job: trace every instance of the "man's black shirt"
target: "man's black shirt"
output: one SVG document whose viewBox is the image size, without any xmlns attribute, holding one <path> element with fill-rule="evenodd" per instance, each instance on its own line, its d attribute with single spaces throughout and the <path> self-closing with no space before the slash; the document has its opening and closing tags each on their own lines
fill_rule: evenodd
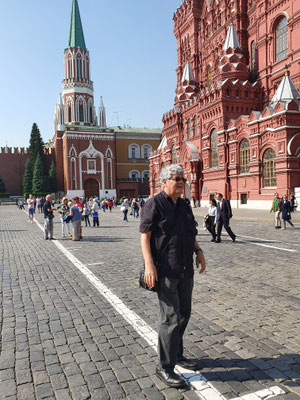
<svg viewBox="0 0 300 400">
<path fill-rule="evenodd" d="M 53 211 L 49 212 L 48 209 L 52 209 L 52 204 L 48 201 L 47 200 L 44 204 L 43 208 L 44 210 L 44 218 L 50 217 L 51 219 L 53 215 Z"/>
<path fill-rule="evenodd" d="M 195 239 L 197 234 L 194 217 L 191 209 L 183 199 L 178 198 L 175 205 L 172 199 L 163 191 L 147 201 L 142 209 L 141 214 L 140 233 L 151 232 L 151 252 L 155 264 L 158 261 L 161 267 L 160 274 L 170 278 L 181 278 L 185 274 L 190 277 L 193 276 L 193 255 Z"/>
</svg>

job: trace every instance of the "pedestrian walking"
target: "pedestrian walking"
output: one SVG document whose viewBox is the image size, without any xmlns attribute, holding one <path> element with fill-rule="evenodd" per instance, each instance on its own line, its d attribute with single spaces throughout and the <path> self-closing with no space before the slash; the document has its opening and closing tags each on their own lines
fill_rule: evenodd
<svg viewBox="0 0 300 400">
<path fill-rule="evenodd" d="M 108 207 L 111 214 L 113 206 L 113 201 L 110 199 L 108 202 Z"/>
<path fill-rule="evenodd" d="M 270 210 L 270 213 L 274 212 L 275 228 L 276 229 L 281 229 L 281 223 L 280 214 L 282 210 L 282 200 L 279 196 L 278 193 L 275 193 L 275 197 L 272 203 L 272 206 Z"/>
<path fill-rule="evenodd" d="M 282 217 L 284 228 L 285 230 L 286 228 L 286 222 L 292 226 L 293 228 L 294 226 L 294 225 L 291 221 L 292 206 L 291 205 L 289 200 L 288 202 L 288 199 L 286 195 L 284 197 L 283 195 L 282 210 Z"/>
<path fill-rule="evenodd" d="M 53 214 L 54 208 L 52 208 L 52 197 L 50 194 L 46 196 L 46 201 L 45 201 L 43 209 L 44 213 L 44 221 L 45 219 L 44 226 L 44 239 L 46 240 L 51 239 L 49 240 L 54 240 L 53 233 L 53 220 L 54 216 Z"/>
<path fill-rule="evenodd" d="M 128 213 L 129 205 L 128 199 L 125 199 L 121 205 L 121 208 L 120 209 L 123 213 L 123 220 L 128 222 L 128 216 L 127 218 Z"/>
<path fill-rule="evenodd" d="M 217 207 L 217 203 L 215 199 L 211 199 L 213 200 L 210 200 L 210 207 L 209 205 L 207 216 L 206 214 L 205 226 L 212 236 L 212 240 L 210 241 L 215 242 L 216 240 L 216 231 L 215 229 L 216 225 Z"/>
<path fill-rule="evenodd" d="M 138 216 L 138 204 L 136 199 L 134 198 L 132 201 L 131 206 L 132 214 L 134 218 L 137 218 Z"/>
<path fill-rule="evenodd" d="M 297 207 L 297 202 L 296 198 L 292 193 L 290 197 L 291 210 L 293 210 L 290 212 L 295 212 Z"/>
<path fill-rule="evenodd" d="M 88 226 L 90 227 L 91 226 L 89 218 L 89 215 L 90 211 L 89 211 L 87 203 L 85 203 L 83 207 L 83 215 L 86 228 Z"/>
<path fill-rule="evenodd" d="M 224 199 L 222 194 L 218 192 L 217 197 L 218 202 L 217 205 L 217 214 L 216 218 L 217 228 L 217 236 L 215 242 L 220 244 L 221 240 L 221 234 L 223 226 L 226 231 L 231 238 L 234 243 L 236 239 L 236 236 L 232 231 L 229 225 L 230 220 L 232 217 L 232 211 L 230 203 L 230 201 L 226 199 Z"/>
<path fill-rule="evenodd" d="M 34 195 L 30 194 L 28 200 L 27 198 L 28 214 L 28 221 L 29 223 L 33 223 L 34 207 L 35 207 L 34 205 L 35 201 L 33 196 Z"/>
<path fill-rule="evenodd" d="M 164 190 L 148 200 L 142 209 L 140 226 L 142 251 L 145 264 L 145 283 L 150 287 L 154 287 L 155 281 L 159 281 L 158 294 L 160 313 L 158 324 L 158 364 L 156 370 L 157 375 L 170 387 L 180 387 L 185 385 L 184 380 L 173 372 L 176 364 L 185 368 L 196 370 L 198 366 L 196 361 L 186 358 L 183 353 L 183 336 L 189 320 L 191 312 L 192 295 L 194 279 L 193 256 L 194 251 L 196 255 L 196 266 L 201 265 L 200 273 L 205 271 L 205 259 L 202 251 L 196 239 L 197 232 L 194 217 L 191 209 L 180 196 L 184 189 L 185 181 L 183 168 L 178 165 L 170 165 L 161 174 L 161 182 L 164 186 Z"/>
<path fill-rule="evenodd" d="M 101 208 L 104 213 L 106 212 L 106 201 L 104 200 L 102 200 L 101 204 Z"/>
<path fill-rule="evenodd" d="M 42 197 L 40 196 L 38 196 L 36 200 L 37 210 L 38 208 L 38 213 L 41 213 L 42 211 L 41 203 Z"/>
<path fill-rule="evenodd" d="M 80 210 L 81 209 L 71 202 L 68 203 L 68 204 L 70 208 L 69 215 L 72 219 L 73 234 L 72 239 L 74 241 L 78 241 L 82 238 L 81 233 L 81 225 L 82 215 L 80 211 Z M 79 202 L 79 198 L 77 198 L 78 200 Z"/>
<path fill-rule="evenodd" d="M 63 238 L 68 235 L 70 238 L 71 236 L 69 222 L 67 218 L 69 214 L 68 198 L 67 197 L 63 197 L 62 201 L 58 208 L 58 209 L 60 216 L 61 222 L 62 238 Z"/>
<path fill-rule="evenodd" d="M 99 206 L 97 200 L 98 199 L 94 199 L 93 201 L 92 212 L 93 223 L 93 227 L 99 227 L 99 213 L 98 215 L 99 210 Z"/>
</svg>

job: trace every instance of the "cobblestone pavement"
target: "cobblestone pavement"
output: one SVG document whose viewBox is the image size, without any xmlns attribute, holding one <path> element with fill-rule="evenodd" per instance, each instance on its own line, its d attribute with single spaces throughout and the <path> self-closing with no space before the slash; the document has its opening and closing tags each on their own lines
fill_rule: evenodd
<svg viewBox="0 0 300 400">
<path fill-rule="evenodd" d="M 0 208 L 0 267 L 1 275 L 0 302 L 0 399 L 137 399 L 194 399 L 199 397 L 189 387 L 179 390 L 168 388 L 155 376 L 156 353 L 135 330 L 100 294 L 53 242 L 43 240 L 42 232 L 36 224 L 28 224 L 26 215 L 14 207 L 4 206 Z M 200 276 L 196 273 L 192 317 L 185 336 L 186 355 L 199 359 L 200 372 L 226 400 L 238 397 L 248 400 L 266 399 L 269 392 L 262 390 L 277 386 L 286 392 L 273 399 L 300 399 L 300 276 L 299 271 L 300 229 L 275 230 L 271 223 L 263 221 L 232 221 L 232 229 L 238 236 L 236 244 L 225 233 L 221 244 L 211 243 L 208 233 L 201 229 L 202 222 L 199 216 L 199 242 L 207 257 L 207 272 Z M 158 309 L 156 295 L 144 291 L 138 287 L 137 277 L 142 261 L 137 219 L 123 222 L 120 210 L 100 215 L 100 228 L 83 228 L 84 241 L 76 242 L 60 238 L 60 219 L 56 216 L 54 226 L 56 239 L 105 284 L 129 309 L 134 311 L 152 328 L 156 330 Z M 36 215 L 37 220 L 42 223 L 42 215 Z"/>
</svg>

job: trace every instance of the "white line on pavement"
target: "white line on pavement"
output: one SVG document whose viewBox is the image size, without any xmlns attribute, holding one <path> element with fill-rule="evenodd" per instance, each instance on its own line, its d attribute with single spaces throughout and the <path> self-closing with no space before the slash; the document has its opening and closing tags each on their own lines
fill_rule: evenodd
<svg viewBox="0 0 300 400">
<path fill-rule="evenodd" d="M 267 240 L 269 242 L 273 242 L 277 243 L 278 242 L 284 244 L 293 245 L 291 246 L 296 246 L 300 247 L 300 244 L 293 243 L 289 242 L 284 242 L 280 240 L 270 239 L 269 238 L 267 239 L 259 238 L 250 236 L 242 235 L 238 234 L 238 237 L 241 237 L 253 239 L 264 241 Z"/>
<path fill-rule="evenodd" d="M 96 262 L 98 263 L 93 263 L 87 264 L 87 266 L 91 266 L 102 265 L 105 263 L 103 262 Z"/>
<path fill-rule="evenodd" d="M 270 248 L 283 251 L 292 252 L 297 252 L 297 250 L 289 249 L 284 248 L 270 245 L 265 244 L 251 241 L 247 240 L 243 241 L 244 240 L 240 240 L 240 242 L 248 243 L 251 244 L 268 248 Z M 239 235 L 236 236 L 239 237 Z"/>
<path fill-rule="evenodd" d="M 80 261 L 58 241 L 51 241 L 73 264 L 111 305 L 136 331 L 149 345 L 153 349 L 157 352 L 157 333 L 141 318 L 133 311 L 129 309 L 121 299 L 120 299 L 105 285 Z M 203 375 L 198 372 L 187 370 L 176 365 L 175 371 L 183 377 L 188 385 L 192 387 L 201 400 L 227 400 L 210 382 L 209 383 Z M 280 387 L 273 387 L 265 390 L 269 390 L 268 398 L 276 396 L 278 392 L 285 393 Z M 34 221 L 43 232 L 45 230 L 35 218 Z M 265 398 L 265 395 L 261 397 L 256 397 L 259 399 Z M 254 394 L 250 393 L 249 396 Z"/>
</svg>

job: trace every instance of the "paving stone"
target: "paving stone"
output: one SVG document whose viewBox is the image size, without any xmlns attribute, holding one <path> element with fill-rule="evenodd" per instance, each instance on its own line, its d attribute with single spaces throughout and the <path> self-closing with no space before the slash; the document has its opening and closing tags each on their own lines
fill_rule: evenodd
<svg viewBox="0 0 300 400">
<path fill-rule="evenodd" d="M 52 386 L 48 383 L 45 383 L 35 386 L 36 395 L 38 399 L 42 399 L 53 396 L 54 393 L 53 392 Z"/>
<path fill-rule="evenodd" d="M 35 397 L 34 393 L 34 389 L 33 384 L 29 383 L 25 383 L 17 386 L 17 396 L 18 400 L 23 400 L 28 399 L 26 400 L 32 399 Z M 1 394 L 0 397 L 1 399 Z"/>
</svg>

